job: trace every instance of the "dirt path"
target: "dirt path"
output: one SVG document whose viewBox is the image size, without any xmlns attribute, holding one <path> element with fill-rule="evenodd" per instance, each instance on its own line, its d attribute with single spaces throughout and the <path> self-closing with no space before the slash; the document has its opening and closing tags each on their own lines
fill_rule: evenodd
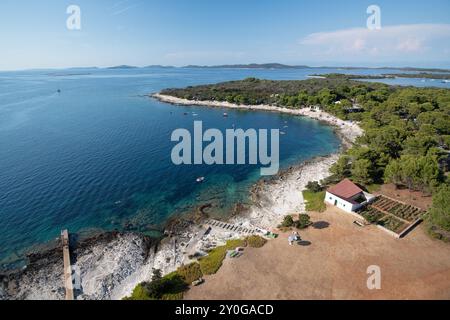
<svg viewBox="0 0 450 320">
<path fill-rule="evenodd" d="M 283 234 L 279 239 L 270 241 L 266 246 L 260 249 L 248 249 L 240 259 L 227 259 L 217 274 L 206 278 L 206 283 L 201 286 L 193 288 L 186 294 L 186 299 L 217 299 L 222 300 L 257 299 L 450 299 L 450 245 L 429 238 L 421 227 L 417 228 L 404 239 L 395 239 L 386 233 L 372 226 L 361 228 L 352 224 L 355 218 L 334 208 L 329 208 L 326 213 L 312 215 L 313 220 L 317 222 L 316 226 L 300 233 L 304 241 L 302 246 L 289 246 L 287 242 L 288 234 Z M 367 269 L 371 264 L 381 267 L 381 290 L 367 290 Z"/>
</svg>

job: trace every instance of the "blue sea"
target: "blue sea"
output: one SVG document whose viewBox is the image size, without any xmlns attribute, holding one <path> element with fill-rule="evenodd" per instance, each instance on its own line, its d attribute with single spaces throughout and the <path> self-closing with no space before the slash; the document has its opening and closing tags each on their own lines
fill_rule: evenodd
<svg viewBox="0 0 450 320">
<path fill-rule="evenodd" d="M 204 204 L 213 204 L 212 213 L 218 217 L 228 216 L 237 202 L 248 203 L 249 189 L 260 177 L 260 167 L 251 165 L 215 166 L 174 166 L 170 157 L 174 144 L 170 140 L 172 131 L 179 128 L 192 130 L 194 121 L 203 121 L 204 128 L 218 128 L 223 131 L 230 128 L 280 129 L 287 133 L 280 137 L 280 158 L 282 168 L 319 156 L 337 152 L 341 143 L 330 127 L 309 119 L 272 113 L 214 109 L 201 107 L 174 106 L 156 101 L 145 95 L 170 87 L 181 87 L 254 77 L 273 79 L 304 79 L 311 73 L 343 72 L 364 74 L 377 72 L 372 70 L 335 70 L 329 69 L 267 70 L 162 68 L 111 70 L 94 69 L 43 70 L 0 73 L 0 261 L 3 266 L 9 266 L 21 260 L 25 252 L 58 237 L 61 229 L 67 228 L 72 232 L 86 233 L 110 230 L 135 231 L 157 236 L 170 217 L 186 214 Z M 389 84 L 424 85 L 421 79 L 405 79 L 388 80 Z M 196 178 L 202 176 L 206 178 L 203 184 L 196 183 Z M 443 87 L 450 87 L 437 81 L 433 83 Z M 378 73 L 396 72 L 392 70 L 383 70 Z M 224 112 L 229 114 L 228 118 L 223 117 Z"/>
</svg>

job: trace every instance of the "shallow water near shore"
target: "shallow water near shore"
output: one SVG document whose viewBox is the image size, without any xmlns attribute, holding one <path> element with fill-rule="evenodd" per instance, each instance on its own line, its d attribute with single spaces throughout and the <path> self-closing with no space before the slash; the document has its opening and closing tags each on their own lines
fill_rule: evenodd
<svg viewBox="0 0 450 320">
<path fill-rule="evenodd" d="M 55 71 L 49 70 L 14 72 L 0 72 L 0 219 L 0 260 L 4 267 L 20 260 L 26 250 L 33 246 L 37 248 L 58 236 L 61 229 L 69 228 L 71 232 L 89 233 L 108 230 L 135 231 L 157 236 L 170 216 L 190 212 L 205 204 L 214 206 L 208 211 L 219 218 L 231 214 L 236 203 L 249 202 L 249 189 L 260 177 L 259 166 L 173 166 L 170 157 L 171 148 L 170 135 L 174 129 L 181 128 L 192 130 L 194 121 L 201 120 L 205 128 L 217 128 L 222 131 L 232 128 L 279 129 L 287 134 L 280 136 L 280 157 L 282 169 L 317 156 L 326 155 L 336 152 L 341 144 L 331 127 L 310 119 L 261 111 L 225 110 L 202 107 L 175 106 L 150 99 L 146 95 L 167 88 L 243 79 L 250 76 L 277 80 L 305 79 L 309 74 L 339 72 L 366 74 L 396 72 L 392 70 L 349 70 L 327 69 L 265 70 L 225 69 L 177 69 L 151 68 L 127 70 L 108 70 L 92 69 Z M 413 84 L 419 79 L 402 79 L 402 84 Z M 202 185 L 194 181 L 201 176 L 207 178 Z M 228 118 L 223 118 L 223 112 L 228 112 Z"/>
</svg>

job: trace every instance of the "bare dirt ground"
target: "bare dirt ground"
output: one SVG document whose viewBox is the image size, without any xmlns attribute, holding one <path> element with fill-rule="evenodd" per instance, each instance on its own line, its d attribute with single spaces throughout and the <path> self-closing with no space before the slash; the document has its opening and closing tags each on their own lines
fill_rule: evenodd
<svg viewBox="0 0 450 320">
<path fill-rule="evenodd" d="M 401 201 L 412 205 L 422 209 L 427 210 L 431 207 L 432 203 L 432 197 L 425 195 L 421 192 L 417 191 L 411 191 L 407 189 L 397 189 L 394 184 L 386 184 L 382 185 L 380 191 L 373 193 L 377 195 L 381 194 L 389 197 L 393 199 Z"/>
<path fill-rule="evenodd" d="M 206 282 L 202 285 L 191 289 L 184 297 L 189 300 L 206 299 L 230 300 L 265 299 L 450 299 L 450 245 L 428 237 L 421 225 L 403 239 L 397 239 L 373 226 L 361 228 L 353 225 L 354 217 L 330 206 L 325 213 L 310 215 L 317 225 L 299 233 L 303 241 L 301 245 L 289 246 L 287 239 L 289 233 L 282 234 L 278 239 L 269 241 L 262 249 L 246 249 L 245 254 L 237 259 L 227 259 L 217 274 L 205 278 Z M 371 290 L 367 289 L 367 268 L 372 265 L 381 267 L 381 290 Z"/>
</svg>

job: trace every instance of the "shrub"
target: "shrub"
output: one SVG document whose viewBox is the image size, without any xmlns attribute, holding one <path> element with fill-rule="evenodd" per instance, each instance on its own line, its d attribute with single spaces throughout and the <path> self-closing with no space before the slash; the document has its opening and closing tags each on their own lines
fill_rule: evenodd
<svg viewBox="0 0 450 320">
<path fill-rule="evenodd" d="M 321 185 L 316 181 L 312 181 L 314 182 L 308 182 L 307 186 L 306 184 L 306 189 L 309 191 L 316 193 L 322 191 L 323 189 Z"/>
<path fill-rule="evenodd" d="M 200 279 L 203 275 L 201 269 L 200 264 L 196 262 L 194 262 L 188 265 L 182 266 L 178 268 L 177 272 L 181 277 L 185 283 L 189 285 L 193 283 L 195 281 Z"/>
<path fill-rule="evenodd" d="M 297 229 L 304 229 L 310 226 L 311 225 L 310 216 L 306 214 L 300 214 L 299 216 L 299 220 L 295 222 L 295 225 Z"/>
<path fill-rule="evenodd" d="M 157 281 L 162 279 L 162 271 L 159 269 L 157 269 L 153 268 L 152 282 L 153 281 Z"/>
<path fill-rule="evenodd" d="M 247 243 L 248 246 L 254 248 L 260 248 L 264 246 L 267 242 L 268 241 L 260 236 L 254 235 L 253 235 L 251 236 L 250 236 L 246 239 Z"/>
<path fill-rule="evenodd" d="M 293 216 L 287 215 L 289 216 L 285 216 L 283 221 L 281 225 L 279 226 L 284 227 L 288 228 L 293 226 L 294 225 L 294 221 L 292 217 Z"/>
<path fill-rule="evenodd" d="M 176 271 L 172 273 L 167 275 L 160 279 L 154 280 L 150 282 L 144 282 L 136 286 L 131 296 L 123 299 L 125 300 L 157 300 L 166 299 L 169 297 L 182 297 L 184 291 L 186 291 L 188 287 L 184 281 L 181 277 Z"/>
<path fill-rule="evenodd" d="M 208 255 L 200 259 L 199 262 L 203 275 L 208 275 L 215 274 L 219 270 L 222 265 L 224 259 L 225 259 L 227 251 L 236 249 L 238 247 L 245 247 L 247 243 L 243 240 L 229 240 L 226 245 L 215 248 L 210 251 Z"/>
<path fill-rule="evenodd" d="M 184 292 L 187 288 L 187 286 L 180 275 L 176 272 L 167 275 L 161 279 L 144 284 L 144 287 L 147 291 L 150 297 L 154 299 L 162 299 L 163 295 L 168 294 L 175 294 Z"/>
</svg>

